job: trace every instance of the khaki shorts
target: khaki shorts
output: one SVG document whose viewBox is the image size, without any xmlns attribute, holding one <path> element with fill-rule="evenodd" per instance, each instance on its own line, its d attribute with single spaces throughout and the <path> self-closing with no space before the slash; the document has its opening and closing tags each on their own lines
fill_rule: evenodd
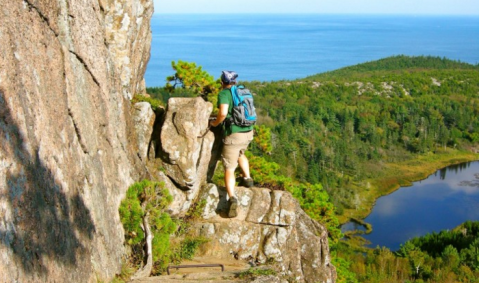
<svg viewBox="0 0 479 283">
<path fill-rule="evenodd" d="M 248 146 L 253 139 L 253 130 L 248 132 L 241 132 L 232 134 L 224 138 L 223 143 L 222 156 L 221 154 L 223 165 L 226 169 L 235 169 L 238 165 L 238 158 L 245 153 Z"/>
</svg>

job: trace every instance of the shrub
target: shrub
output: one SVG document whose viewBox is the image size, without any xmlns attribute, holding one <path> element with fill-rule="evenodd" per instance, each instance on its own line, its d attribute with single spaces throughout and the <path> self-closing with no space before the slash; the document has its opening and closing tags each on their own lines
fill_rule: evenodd
<svg viewBox="0 0 479 283">
<path fill-rule="evenodd" d="M 121 221 L 125 231 L 125 241 L 131 250 L 130 259 L 131 264 L 136 266 L 141 265 L 145 256 L 144 251 L 144 247 L 146 243 L 145 234 L 145 229 L 143 222 L 147 216 L 149 226 L 153 235 L 152 246 L 152 250 L 153 260 L 155 268 L 165 269 L 169 261 L 170 236 L 176 229 L 176 225 L 169 215 L 164 211 L 168 205 L 172 201 L 172 197 L 162 183 L 145 180 L 134 184 L 127 191 L 126 198 L 122 201 L 119 209 Z"/>
</svg>

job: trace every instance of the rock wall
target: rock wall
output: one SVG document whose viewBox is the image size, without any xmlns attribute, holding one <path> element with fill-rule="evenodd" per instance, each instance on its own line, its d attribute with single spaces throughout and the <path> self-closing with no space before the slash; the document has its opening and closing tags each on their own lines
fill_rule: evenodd
<svg viewBox="0 0 479 283">
<path fill-rule="evenodd" d="M 118 206 L 129 185 L 143 176 L 146 171 L 139 158 L 137 139 L 133 129 L 129 99 L 135 93 L 144 91 L 143 77 L 149 56 L 151 36 L 149 21 L 153 12 L 152 0 L 68 0 L 33 0 L 13 1 L 1 0 L 0 11 L 0 282 L 88 282 L 107 281 L 120 271 L 123 249 L 123 232 L 118 213 Z"/>
</svg>

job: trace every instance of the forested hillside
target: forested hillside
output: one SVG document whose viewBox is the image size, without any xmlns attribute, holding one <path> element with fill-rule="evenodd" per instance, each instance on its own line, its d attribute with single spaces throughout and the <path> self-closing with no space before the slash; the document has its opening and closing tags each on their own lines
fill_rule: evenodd
<svg viewBox="0 0 479 283">
<path fill-rule="evenodd" d="M 440 155 L 447 159 L 473 159 L 478 157 L 460 151 L 469 152 L 476 147 L 479 141 L 479 66 L 433 57 L 417 57 L 397 56 L 308 77 L 302 80 L 265 83 L 255 82 L 246 83 L 256 95 L 255 102 L 260 111 L 260 123 L 272 129 L 272 155 L 264 157 L 279 164 L 281 174 L 311 183 L 321 183 L 328 191 L 340 214 L 346 209 L 356 210 L 361 208 L 369 190 L 374 190 L 372 199 L 402 182 L 397 175 L 398 166 L 422 159 L 424 163 L 434 162 Z"/>
<path fill-rule="evenodd" d="M 479 282 L 479 222 L 467 221 L 455 229 L 448 231 L 442 231 L 438 233 L 431 233 L 421 237 L 414 238 L 402 245 L 400 249 L 394 252 L 384 247 L 378 247 L 374 249 L 359 249 L 344 242 L 339 243 L 335 248 L 338 261 L 336 265 L 343 272 L 340 272 L 341 282 L 361 282 L 365 283 L 372 282 L 442 282 L 466 282 L 470 283 Z"/>
</svg>

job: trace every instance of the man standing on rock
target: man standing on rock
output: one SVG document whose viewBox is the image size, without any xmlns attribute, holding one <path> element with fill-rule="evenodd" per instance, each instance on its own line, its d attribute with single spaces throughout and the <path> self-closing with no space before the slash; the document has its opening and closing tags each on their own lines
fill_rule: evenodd
<svg viewBox="0 0 479 283">
<path fill-rule="evenodd" d="M 235 192 L 235 170 L 239 163 L 243 176 L 239 183 L 240 186 L 253 187 L 253 181 L 250 175 L 249 166 L 249 162 L 247 158 L 244 154 L 249 144 L 253 139 L 253 126 L 248 126 L 244 127 L 234 124 L 230 119 L 233 109 L 233 99 L 231 91 L 231 87 L 236 84 L 236 79 L 239 75 L 232 71 L 222 71 L 221 80 L 223 90 L 218 95 L 218 113 L 216 119 L 209 123 L 213 128 L 223 123 L 223 147 L 221 156 L 225 171 L 224 178 L 230 206 L 228 214 L 228 217 L 232 218 L 237 216 L 237 209 L 238 201 Z"/>
</svg>

